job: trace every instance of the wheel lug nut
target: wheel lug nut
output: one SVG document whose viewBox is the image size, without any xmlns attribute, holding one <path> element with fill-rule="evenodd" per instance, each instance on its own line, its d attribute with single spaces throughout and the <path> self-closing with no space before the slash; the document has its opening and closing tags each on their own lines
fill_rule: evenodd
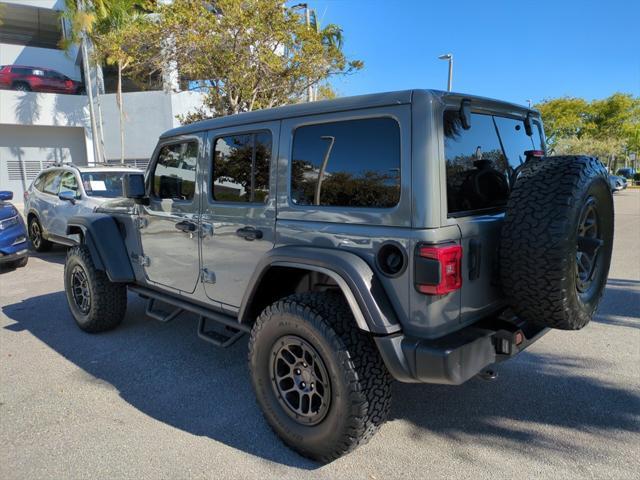
<svg viewBox="0 0 640 480">
<path fill-rule="evenodd" d="M 305 363 L 303 363 L 303 367 L 306 368 L 309 366 Z"/>
<path fill-rule="evenodd" d="M 314 385 L 313 381 L 310 385 L 310 387 L 313 391 L 314 387 Z"/>
<path fill-rule="evenodd" d="M 301 387 L 302 388 L 306 388 L 306 383 L 304 381 L 300 383 Z"/>
<path fill-rule="evenodd" d="M 296 375 L 300 375 L 301 374 L 301 370 L 300 369 L 296 369 L 295 372 Z"/>
</svg>

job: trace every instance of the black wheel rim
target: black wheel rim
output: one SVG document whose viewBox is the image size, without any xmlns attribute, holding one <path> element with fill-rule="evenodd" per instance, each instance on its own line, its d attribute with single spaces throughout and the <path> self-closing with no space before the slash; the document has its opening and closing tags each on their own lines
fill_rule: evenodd
<svg viewBox="0 0 640 480">
<path fill-rule="evenodd" d="M 72 269 L 71 276 L 71 285 L 73 298 L 76 305 L 83 314 L 87 314 L 89 312 L 91 305 L 91 298 L 87 275 L 82 267 L 77 265 Z"/>
<path fill-rule="evenodd" d="M 282 337 L 275 342 L 271 352 L 272 360 L 270 367 L 270 375 L 275 394 L 284 411 L 292 418 L 303 425 L 314 425 L 320 423 L 325 417 L 329 409 L 331 398 L 331 387 L 328 373 L 323 360 L 312 345 L 305 340 L 295 335 L 288 335 Z"/>
<path fill-rule="evenodd" d="M 31 241 L 33 245 L 36 249 L 40 247 L 41 241 L 41 231 L 38 222 L 34 220 L 34 221 L 31 222 L 30 231 L 31 237 Z"/>
<path fill-rule="evenodd" d="M 576 255 L 576 289 L 581 293 L 588 291 L 596 275 L 598 267 L 598 253 L 603 244 L 601 233 L 599 226 L 599 219 L 597 205 L 595 198 L 589 196 L 582 209 L 578 226 L 577 246 Z"/>
</svg>

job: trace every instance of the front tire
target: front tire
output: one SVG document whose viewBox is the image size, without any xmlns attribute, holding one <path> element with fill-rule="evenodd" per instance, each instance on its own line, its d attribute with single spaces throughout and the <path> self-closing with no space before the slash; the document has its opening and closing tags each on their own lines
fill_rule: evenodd
<svg viewBox="0 0 640 480">
<path fill-rule="evenodd" d="M 113 329 L 121 323 L 126 313 L 127 299 L 127 290 L 125 284 L 111 282 L 104 272 L 95 269 L 89 250 L 85 245 L 78 245 L 69 249 L 65 263 L 64 274 L 65 291 L 69 308 L 78 326 L 86 332 L 95 333 Z"/>
<path fill-rule="evenodd" d="M 314 292 L 289 296 L 273 304 L 263 311 L 253 328 L 249 346 L 249 363 L 254 390 L 267 422 L 286 444 L 304 456 L 320 462 L 329 462 L 366 443 L 386 420 L 390 408 L 391 392 L 391 379 L 371 338 L 357 328 L 352 313 L 340 293 Z"/>
<path fill-rule="evenodd" d="M 29 236 L 33 249 L 38 252 L 46 252 L 52 249 L 52 243 L 44 238 L 43 230 L 41 225 L 37 217 L 33 216 L 29 219 Z"/>
<path fill-rule="evenodd" d="M 21 268 L 25 267 L 28 263 L 28 257 L 26 256 L 22 258 L 11 263 L 12 268 Z"/>
</svg>

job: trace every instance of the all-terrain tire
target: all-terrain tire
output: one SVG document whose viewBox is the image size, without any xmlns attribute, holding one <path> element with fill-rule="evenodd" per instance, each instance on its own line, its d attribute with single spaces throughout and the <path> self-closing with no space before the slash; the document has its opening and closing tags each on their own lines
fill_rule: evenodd
<svg viewBox="0 0 640 480">
<path fill-rule="evenodd" d="M 249 345 L 249 364 L 253 386 L 266 420 L 279 437 L 289 446 L 304 456 L 320 462 L 329 462 L 349 452 L 368 441 L 385 421 L 389 413 L 391 397 L 391 379 L 371 337 L 358 329 L 350 309 L 341 294 L 330 292 L 312 292 L 292 295 L 276 302 L 264 310 L 253 327 Z M 326 414 L 319 423 L 312 425 L 304 424 L 304 420 L 296 420 L 283 402 L 273 376 L 273 370 L 276 357 L 275 350 L 285 338 L 301 338 L 313 347 L 323 362 L 329 377 L 330 397 Z"/>
<path fill-rule="evenodd" d="M 502 287 L 512 308 L 523 319 L 556 329 L 575 330 L 583 328 L 595 313 L 606 284 L 612 254 L 614 220 L 613 201 L 606 170 L 596 158 L 582 156 L 557 156 L 530 161 L 519 174 L 508 203 L 500 241 L 500 271 Z"/>
<path fill-rule="evenodd" d="M 46 252 L 52 249 L 52 242 L 45 239 L 42 227 L 37 217 L 34 215 L 29 219 L 28 224 L 28 232 L 30 241 L 32 246 L 35 251 L 40 252 Z"/>
<path fill-rule="evenodd" d="M 78 245 L 69 249 L 67 254 L 64 271 L 65 291 L 69 308 L 76 322 L 81 329 L 87 332 L 94 333 L 110 330 L 119 325 L 125 316 L 127 303 L 127 290 L 125 284 L 111 282 L 103 271 L 96 270 L 89 251 L 85 245 Z M 88 304 L 84 303 L 84 298 L 88 298 Z"/>
</svg>

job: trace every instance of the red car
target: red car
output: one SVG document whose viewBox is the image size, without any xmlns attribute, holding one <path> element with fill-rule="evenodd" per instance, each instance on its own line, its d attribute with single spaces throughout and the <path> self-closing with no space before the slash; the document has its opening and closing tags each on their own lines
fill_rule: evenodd
<svg viewBox="0 0 640 480">
<path fill-rule="evenodd" d="M 83 94 L 85 91 L 83 83 L 78 81 L 73 80 L 55 70 L 37 67 L 10 65 L 5 66 L 0 66 L 0 88 L 8 88 L 21 91 L 48 92 L 52 93 Z"/>
</svg>

